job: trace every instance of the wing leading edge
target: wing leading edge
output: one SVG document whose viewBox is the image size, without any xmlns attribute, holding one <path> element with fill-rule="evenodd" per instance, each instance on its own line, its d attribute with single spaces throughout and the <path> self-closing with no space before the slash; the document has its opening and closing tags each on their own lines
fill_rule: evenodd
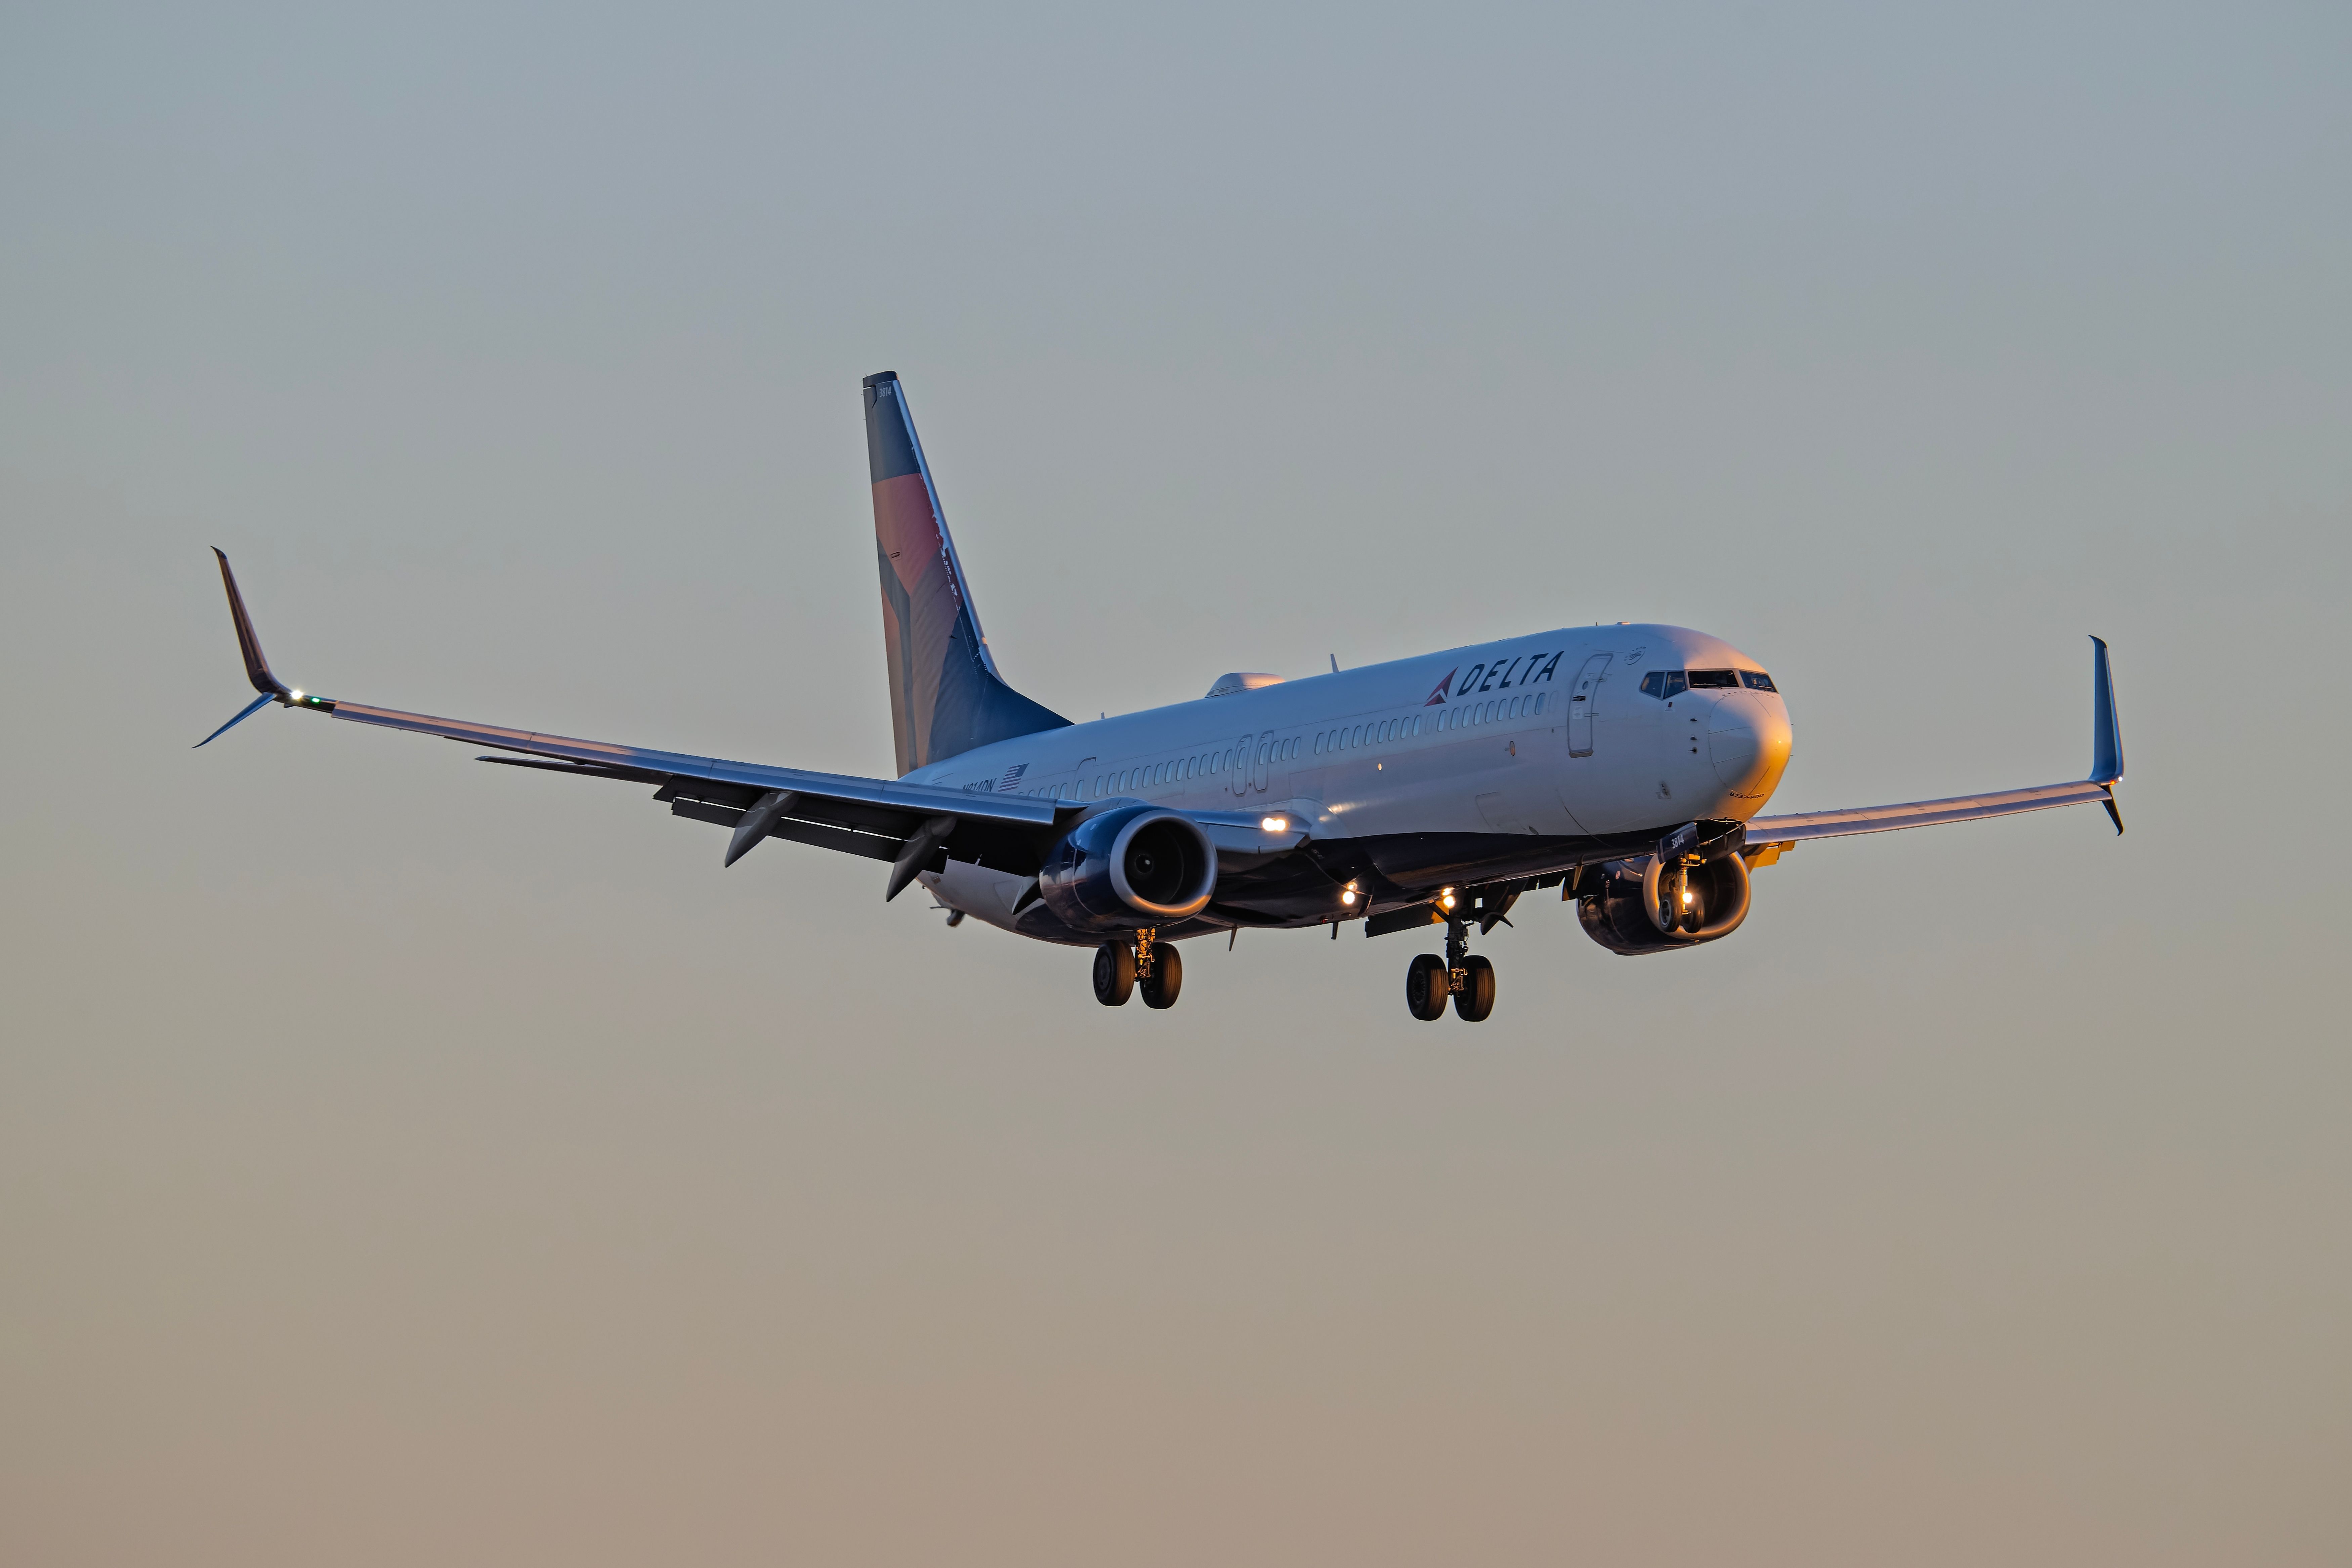
<svg viewBox="0 0 2352 1568">
<path fill-rule="evenodd" d="M 2090 776 L 2083 780 L 1990 794 L 1895 805 L 1756 818 L 1746 824 L 1745 842 L 1753 847 L 1784 848 L 1811 840 L 1980 819 L 2093 802 L 2104 805 L 2119 835 L 2124 829 L 2114 789 L 2124 774 L 2124 758 L 2108 646 L 2094 636 L 2093 765 Z"/>
<path fill-rule="evenodd" d="M 274 675 L 264 656 L 226 554 L 215 550 L 249 681 L 260 696 L 198 745 L 202 746 L 271 701 L 361 723 L 438 736 L 510 753 L 480 760 L 560 773 L 656 784 L 655 799 L 669 804 L 674 815 L 740 829 L 726 863 L 764 837 L 784 837 L 895 863 L 919 851 L 918 869 L 951 847 L 960 858 L 989 852 L 995 865 L 1018 863 L 1039 828 L 1050 828 L 1057 816 L 1055 804 L 1028 796 L 987 794 L 706 757 L 448 719 L 317 696 L 289 686 Z M 906 884 L 894 871 L 892 895 Z"/>
</svg>

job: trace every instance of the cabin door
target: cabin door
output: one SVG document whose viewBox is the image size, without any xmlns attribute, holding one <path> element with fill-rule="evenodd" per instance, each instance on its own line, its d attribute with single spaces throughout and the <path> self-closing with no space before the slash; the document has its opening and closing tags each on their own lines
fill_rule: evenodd
<svg viewBox="0 0 2352 1568">
<path fill-rule="evenodd" d="M 1614 656 L 1608 654 L 1596 654 L 1586 659 L 1574 679 L 1570 694 L 1567 725 L 1570 756 L 1574 757 L 1590 756 L 1594 749 L 1593 712 L 1604 670 Z"/>
</svg>

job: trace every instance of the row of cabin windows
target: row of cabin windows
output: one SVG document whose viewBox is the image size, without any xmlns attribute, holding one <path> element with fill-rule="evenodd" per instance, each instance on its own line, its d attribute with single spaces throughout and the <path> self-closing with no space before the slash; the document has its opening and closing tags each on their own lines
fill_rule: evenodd
<svg viewBox="0 0 2352 1568">
<path fill-rule="evenodd" d="M 1071 784 L 1040 786 L 1025 793 L 1041 797 L 1104 798 L 1128 794 L 1135 790 L 1230 772 L 1239 757 L 1245 767 L 1253 761 L 1248 754 L 1231 748 L 1141 767 L 1124 769 L 1095 776 L 1091 785 L 1083 778 Z M 1313 740 L 1314 754 L 1333 753 L 1419 736 L 1429 721 L 1425 714 L 1347 726 L 1318 733 Z M 1435 715 L 1433 732 L 1540 715 L 1547 710 L 1549 692 L 1453 707 Z M 1255 749 L 1257 763 L 1297 758 L 1305 743 L 1304 736 L 1260 743 Z"/>
<path fill-rule="evenodd" d="M 1452 708 L 1440 714 L 1437 727 L 1439 731 L 1539 715 L 1547 710 L 1549 692 L 1526 695 Z"/>
<path fill-rule="evenodd" d="M 1727 689 L 1741 688 L 1764 691 L 1778 690 L 1770 677 L 1764 672 L 1724 669 L 1692 669 L 1688 670 L 1654 670 L 1644 675 L 1638 687 L 1643 693 L 1661 700 L 1670 700 L 1687 689 Z"/>
<path fill-rule="evenodd" d="M 1410 717 L 1351 726 L 1323 732 L 1317 737 L 1315 749 L 1318 753 L 1340 752 L 1411 738 L 1423 734 L 1428 716 L 1420 713 Z M 1454 707 L 1441 711 L 1435 716 L 1433 732 L 1538 715 L 1546 711 L 1549 692 Z"/>
<path fill-rule="evenodd" d="M 1416 715 L 1409 719 L 1402 718 L 1355 725 L 1320 732 L 1315 737 L 1314 750 L 1317 754 L 1351 750 L 1362 746 L 1382 743 L 1420 734 L 1423 725 L 1422 716 Z"/>
<path fill-rule="evenodd" d="M 1250 753 L 1239 748 L 1227 748 L 1147 765 L 1122 769 L 1097 775 L 1090 782 L 1082 778 L 1073 784 L 1041 786 L 1025 793 L 1042 797 L 1103 798 L 1130 794 L 1136 790 L 1224 773 L 1254 763 Z M 1254 761 L 1258 764 L 1297 757 L 1303 740 L 1302 736 L 1258 742 Z"/>
</svg>

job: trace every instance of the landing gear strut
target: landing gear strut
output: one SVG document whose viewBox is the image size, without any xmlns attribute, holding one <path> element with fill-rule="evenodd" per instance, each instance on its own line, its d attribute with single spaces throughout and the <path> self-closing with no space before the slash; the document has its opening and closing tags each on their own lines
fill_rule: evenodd
<svg viewBox="0 0 2352 1568">
<path fill-rule="evenodd" d="M 1444 958 L 1426 953 L 1416 956 L 1409 964 L 1406 987 L 1409 1010 L 1417 1020 L 1433 1021 L 1443 1016 L 1449 998 L 1458 1017 L 1466 1022 L 1483 1022 L 1492 1012 L 1496 998 L 1496 974 L 1487 959 L 1467 952 L 1467 923 L 1449 911 Z"/>
<path fill-rule="evenodd" d="M 1156 931 L 1148 929 L 1139 931 L 1133 941 L 1115 940 L 1103 942 L 1097 948 L 1093 967 L 1094 987 L 1097 1001 L 1108 1006 L 1121 1006 L 1139 989 L 1147 1005 L 1158 1010 L 1174 1006 L 1181 989 L 1182 973 L 1181 956 L 1174 947 L 1155 945 Z"/>
</svg>

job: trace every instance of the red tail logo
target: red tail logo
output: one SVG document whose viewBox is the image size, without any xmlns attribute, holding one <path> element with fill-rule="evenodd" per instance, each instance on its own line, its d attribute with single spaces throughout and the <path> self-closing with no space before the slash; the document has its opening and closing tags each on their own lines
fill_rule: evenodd
<svg viewBox="0 0 2352 1568">
<path fill-rule="evenodd" d="M 1424 703 L 1423 707 L 1442 705 L 1447 701 L 1451 683 L 1459 669 L 1458 666 L 1439 682 Z"/>
</svg>

